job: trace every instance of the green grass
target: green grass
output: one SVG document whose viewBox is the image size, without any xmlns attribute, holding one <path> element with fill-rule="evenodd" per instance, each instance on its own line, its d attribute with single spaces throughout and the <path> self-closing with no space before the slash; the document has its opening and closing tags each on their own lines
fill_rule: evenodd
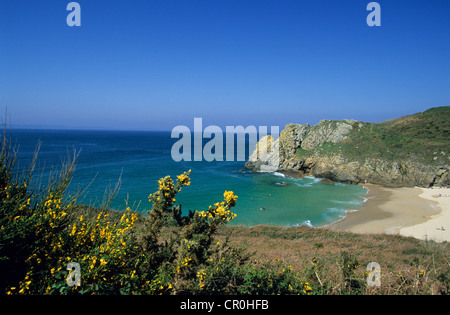
<svg viewBox="0 0 450 315">
<path fill-rule="evenodd" d="M 294 157 L 303 159 L 316 154 L 325 155 L 341 154 L 347 159 L 364 163 L 366 158 L 377 158 L 390 162 L 406 160 L 416 161 L 432 165 L 448 165 L 448 154 L 450 154 L 450 106 L 442 107 L 433 108 L 421 113 L 379 123 L 361 123 L 361 128 L 356 124 L 347 139 L 337 144 L 327 142 L 310 151 L 299 148 Z M 316 125 L 312 130 L 318 126 Z"/>
</svg>

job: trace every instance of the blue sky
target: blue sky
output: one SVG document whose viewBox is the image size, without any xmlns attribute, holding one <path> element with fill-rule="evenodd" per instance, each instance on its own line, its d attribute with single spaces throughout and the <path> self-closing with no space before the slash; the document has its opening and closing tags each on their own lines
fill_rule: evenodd
<svg viewBox="0 0 450 315">
<path fill-rule="evenodd" d="M 279 0 L 176 0 L 109 0 L 81 0 L 81 27 L 69 27 L 66 23 L 68 1 L 58 0 L 33 1 L 21 0 L 0 0 L 0 110 L 7 108 L 8 118 L 14 126 L 25 127 L 168 130 L 180 124 L 192 126 L 194 117 L 202 117 L 204 125 L 284 125 L 291 122 L 316 124 L 320 119 L 353 119 L 376 122 L 422 111 L 433 106 L 450 106 L 450 0 L 400 0 L 378 1 L 381 7 L 381 27 L 369 27 L 366 23 L 368 0 Z"/>
</svg>

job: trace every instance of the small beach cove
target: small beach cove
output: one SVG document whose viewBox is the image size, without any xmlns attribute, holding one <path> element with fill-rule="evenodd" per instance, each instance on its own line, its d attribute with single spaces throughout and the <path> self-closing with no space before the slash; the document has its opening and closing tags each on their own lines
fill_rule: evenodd
<svg viewBox="0 0 450 315">
<path fill-rule="evenodd" d="M 367 201 L 362 208 L 358 211 L 349 212 L 347 216 L 342 220 L 328 226 L 329 229 L 336 231 L 343 231 L 361 234 L 398 234 L 424 240 L 433 240 L 439 242 L 446 241 L 450 241 L 450 189 L 446 188 L 421 188 L 417 187 L 411 188 L 406 187 L 398 188 L 389 188 L 371 184 L 364 184 L 368 188 Z"/>
</svg>

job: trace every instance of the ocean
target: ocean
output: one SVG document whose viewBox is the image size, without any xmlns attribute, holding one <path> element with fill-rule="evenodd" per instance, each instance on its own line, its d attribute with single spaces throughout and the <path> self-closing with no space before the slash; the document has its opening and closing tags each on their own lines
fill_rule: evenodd
<svg viewBox="0 0 450 315">
<path fill-rule="evenodd" d="M 17 165 L 19 169 L 26 168 L 31 160 L 38 142 L 41 142 L 37 166 L 35 174 L 42 174 L 44 180 L 52 169 L 58 170 L 65 159 L 76 150 L 79 154 L 76 169 L 70 189 L 89 187 L 78 202 L 94 206 L 100 205 L 107 187 L 114 186 L 121 176 L 120 191 L 111 204 L 111 208 L 122 210 L 128 205 L 134 210 L 144 212 L 152 208 L 147 196 L 158 189 L 157 179 L 170 174 L 173 178 L 191 168 L 191 185 L 183 188 L 176 198 L 183 211 L 194 210 L 205 210 L 216 202 L 221 201 L 225 190 L 232 190 L 238 197 L 236 206 L 232 211 L 238 215 L 230 224 L 256 225 L 265 224 L 288 226 L 306 225 L 316 227 L 328 225 L 345 217 L 347 211 L 360 209 L 365 201 L 366 189 L 358 185 L 349 185 L 338 183 L 334 185 L 327 185 L 320 183 L 320 179 L 312 177 L 296 178 L 287 177 L 280 173 L 265 173 L 250 171 L 244 168 L 245 161 L 202 161 L 173 161 L 171 155 L 172 145 L 179 139 L 172 139 L 169 132 L 143 131 L 38 130 L 13 129 L 9 131 L 13 143 L 19 146 Z"/>
</svg>

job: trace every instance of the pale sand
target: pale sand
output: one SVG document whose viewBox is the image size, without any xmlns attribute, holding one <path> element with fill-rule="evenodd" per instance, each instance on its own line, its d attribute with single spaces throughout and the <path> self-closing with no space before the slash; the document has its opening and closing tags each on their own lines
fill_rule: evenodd
<svg viewBox="0 0 450 315">
<path fill-rule="evenodd" d="M 420 188 L 422 192 L 420 197 L 433 202 L 437 202 L 437 205 L 441 210 L 439 214 L 434 215 L 425 222 L 413 226 L 405 227 L 400 229 L 400 234 L 406 236 L 412 236 L 419 239 L 428 240 L 433 240 L 437 242 L 447 241 L 450 242 L 450 189 L 444 189 L 440 188 L 434 189 L 430 189 Z"/>
<path fill-rule="evenodd" d="M 364 184 L 369 189 L 368 193 L 365 197 L 368 199 L 363 208 L 357 211 L 351 212 L 342 220 L 329 226 L 331 230 L 368 234 L 399 234 L 407 236 L 412 236 L 416 238 L 440 241 L 450 241 L 450 210 L 449 203 L 450 197 L 433 198 L 432 195 L 450 196 L 450 189 L 400 188 L 388 188 L 370 184 Z M 444 227 L 445 231 L 436 229 Z"/>
</svg>

